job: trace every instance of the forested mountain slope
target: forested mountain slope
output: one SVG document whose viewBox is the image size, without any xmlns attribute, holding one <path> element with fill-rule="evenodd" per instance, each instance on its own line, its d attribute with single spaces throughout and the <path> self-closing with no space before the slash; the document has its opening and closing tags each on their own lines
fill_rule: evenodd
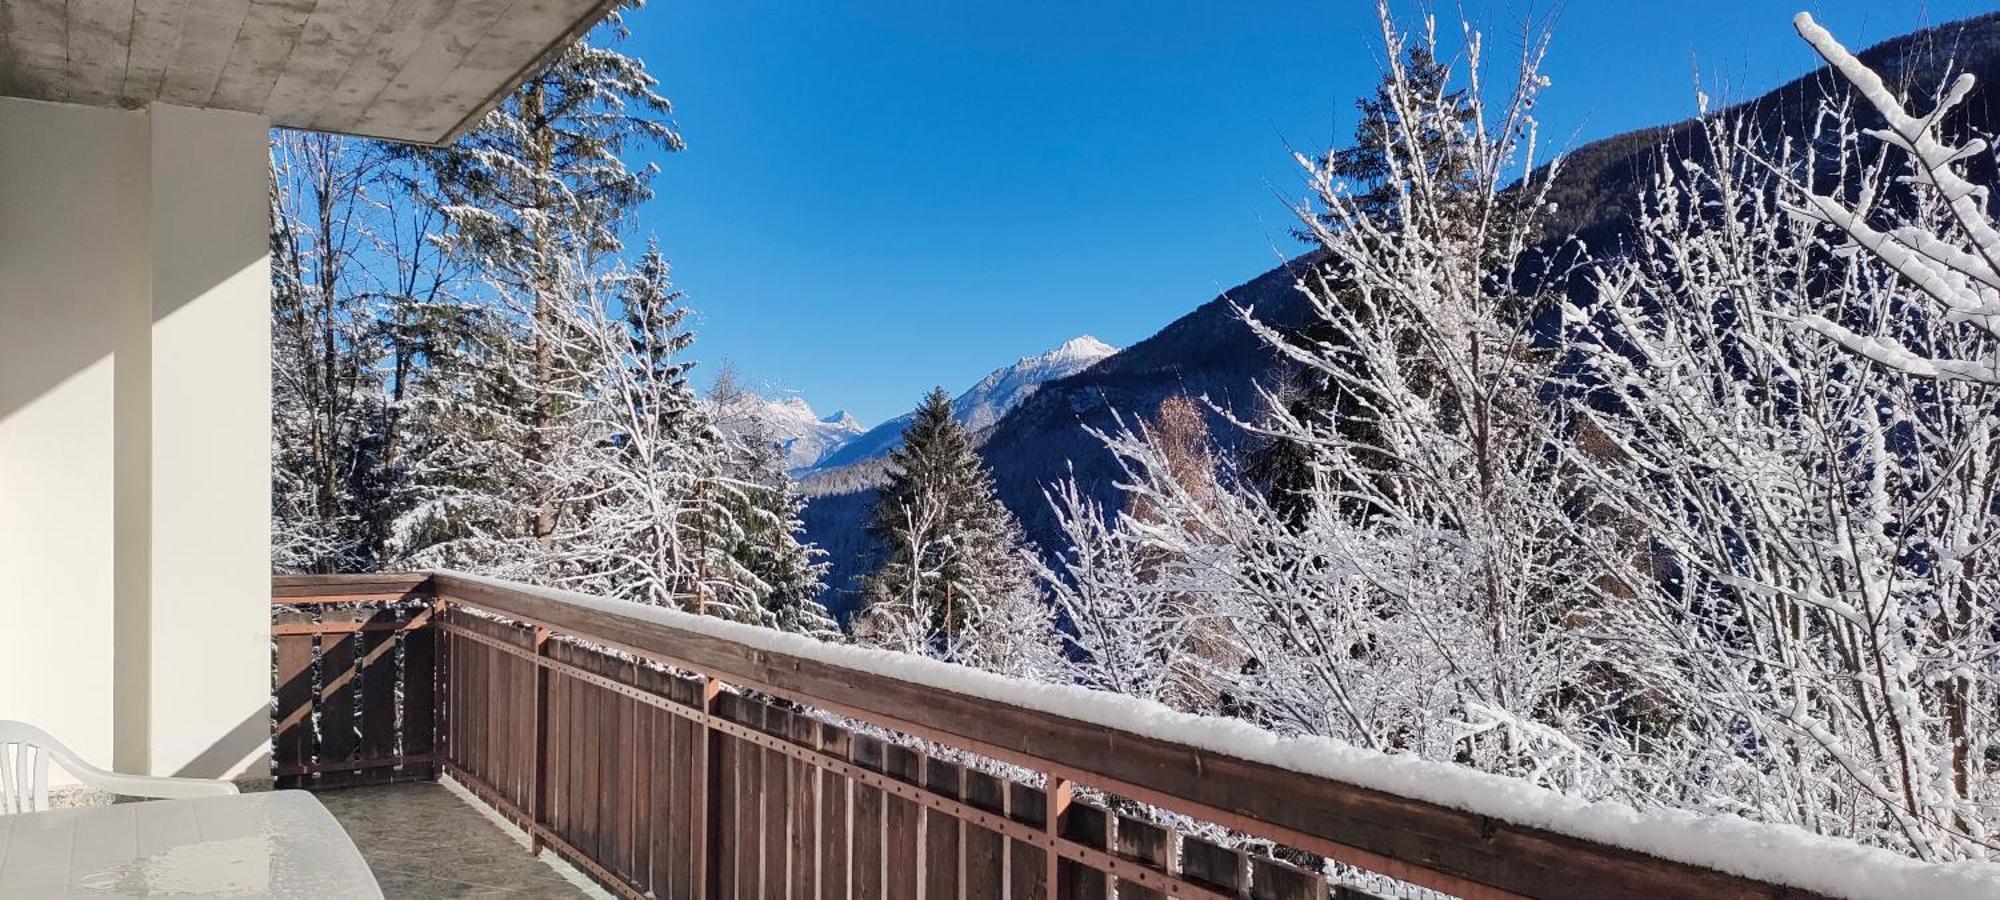
<svg viewBox="0 0 2000 900">
<path fill-rule="evenodd" d="M 1205 303 L 1151 336 L 1075 375 L 1048 383 L 984 434 L 980 452 L 992 468 L 1000 496 L 1021 521 L 1030 540 L 1049 549 L 1055 538 L 1044 487 L 1072 473 L 1090 495 L 1115 503 L 1116 465 L 1088 429 L 1117 429 L 1119 421 L 1151 415 L 1161 401 L 1180 392 L 1205 398 L 1246 418 L 1258 414 L 1257 384 L 1275 387 L 1290 376 L 1281 361 L 1243 325 L 1234 307 L 1251 307 L 1259 318 L 1281 328 L 1304 324 L 1308 308 L 1294 287 L 1310 254 L 1283 263 Z M 1703 158 L 1698 121 L 1692 119 L 1593 141 L 1566 153 L 1550 194 L 1558 209 L 1547 218 L 1550 247 L 1575 237 L 1593 254 L 1617 254 L 1642 193 L 1654 182 L 1664 158 Z M 1979 77 L 1979 85 L 1947 122 L 1950 127 L 1989 131 L 2000 118 L 2000 100 L 1992 84 L 2000 79 L 2000 12 L 1892 38 L 1858 55 L 1908 96 L 1929 97 L 1948 73 L 1969 72 Z M 829 552 L 828 605 L 838 608 L 852 601 L 841 596 L 867 567 L 868 541 L 861 532 L 874 491 L 849 485 L 825 487 L 803 514 L 809 537 Z M 1723 111 L 1722 115 L 1746 119 L 1767 140 L 1797 139 L 1809 134 L 1823 98 L 1844 88 L 1823 69 Z M 1226 449 L 1245 450 L 1253 439 L 1223 422 L 1210 421 L 1216 438 Z"/>
</svg>

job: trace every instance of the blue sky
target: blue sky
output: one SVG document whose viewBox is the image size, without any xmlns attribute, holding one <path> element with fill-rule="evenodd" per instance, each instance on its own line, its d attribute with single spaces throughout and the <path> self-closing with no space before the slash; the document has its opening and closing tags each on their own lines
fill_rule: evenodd
<svg viewBox="0 0 2000 900">
<path fill-rule="evenodd" d="M 1290 150 L 1321 151 L 1352 131 L 1354 99 L 1374 87 L 1380 58 L 1370 2 L 1135 2 L 1027 0 L 979 4 L 655 0 L 626 20 L 636 34 L 624 49 L 643 57 L 671 99 L 689 148 L 667 158 L 639 228 L 658 235 L 699 317 L 695 354 L 710 377 L 726 358 L 755 386 L 799 391 L 823 414 L 844 407 L 871 425 L 909 409 L 932 384 L 959 390 L 994 368 L 1086 332 L 1123 347 L 1302 248 L 1290 238 L 1287 204 L 1304 196 Z M 1679 0 L 1572 0 L 1558 9 L 1540 121 L 1557 148 L 1692 114 L 1694 71 L 1718 102 L 1750 98 L 1812 68 L 1814 59 L 1788 27 L 1792 12 L 1807 8 L 1851 47 L 1987 10 L 1991 0 Z M 1489 56 L 1516 51 L 1521 20 L 1557 7 L 1509 0 L 1463 0 L 1488 33 Z"/>
</svg>

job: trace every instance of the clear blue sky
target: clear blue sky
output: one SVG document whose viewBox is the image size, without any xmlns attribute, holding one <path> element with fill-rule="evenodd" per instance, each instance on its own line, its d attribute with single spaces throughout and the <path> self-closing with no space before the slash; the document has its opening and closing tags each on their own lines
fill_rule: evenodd
<svg viewBox="0 0 2000 900">
<path fill-rule="evenodd" d="M 933 383 L 959 390 L 994 368 L 1086 332 L 1123 347 L 1302 248 L 1289 237 L 1287 204 L 1304 195 L 1288 150 L 1321 151 L 1352 131 L 1352 101 L 1375 85 L 1380 60 L 1370 1 L 1232 2 L 1033 0 L 993 3 L 656 0 L 627 19 L 636 35 L 624 48 L 644 58 L 672 100 L 689 148 L 667 158 L 640 228 L 657 233 L 700 317 L 694 354 L 709 375 L 727 358 L 756 386 L 798 390 L 823 414 L 845 407 L 870 425 L 909 409 Z M 1570 0 L 1556 14 L 1542 134 L 1562 147 L 1692 114 L 1694 69 L 1717 101 L 1745 100 L 1810 69 L 1814 60 L 1788 27 L 1791 14 L 1805 7 L 1852 47 L 1991 8 L 1970 0 Z M 1508 0 L 1463 0 L 1489 33 L 1489 53 L 1514 51 L 1523 15 L 1553 8 Z"/>
</svg>

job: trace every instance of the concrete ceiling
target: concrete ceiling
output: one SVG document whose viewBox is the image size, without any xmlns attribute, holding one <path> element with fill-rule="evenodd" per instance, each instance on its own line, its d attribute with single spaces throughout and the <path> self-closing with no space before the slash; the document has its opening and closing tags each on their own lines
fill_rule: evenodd
<svg viewBox="0 0 2000 900">
<path fill-rule="evenodd" d="M 0 0 L 0 95 L 102 106 L 139 107 L 151 102 L 262 113 L 278 126 L 432 144 L 449 143 L 567 41 L 596 22 L 609 7 L 609 0 Z"/>
</svg>

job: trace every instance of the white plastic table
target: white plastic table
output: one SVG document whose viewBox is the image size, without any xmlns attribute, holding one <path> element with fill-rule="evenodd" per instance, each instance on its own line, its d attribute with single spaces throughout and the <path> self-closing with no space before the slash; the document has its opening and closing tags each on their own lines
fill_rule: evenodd
<svg viewBox="0 0 2000 900">
<path fill-rule="evenodd" d="M 303 791 L 284 791 L 180 800 L 167 800 L 0 816 L 0 897 L 80 897 L 381 898 L 374 877 L 349 836 L 319 801 Z"/>
</svg>

